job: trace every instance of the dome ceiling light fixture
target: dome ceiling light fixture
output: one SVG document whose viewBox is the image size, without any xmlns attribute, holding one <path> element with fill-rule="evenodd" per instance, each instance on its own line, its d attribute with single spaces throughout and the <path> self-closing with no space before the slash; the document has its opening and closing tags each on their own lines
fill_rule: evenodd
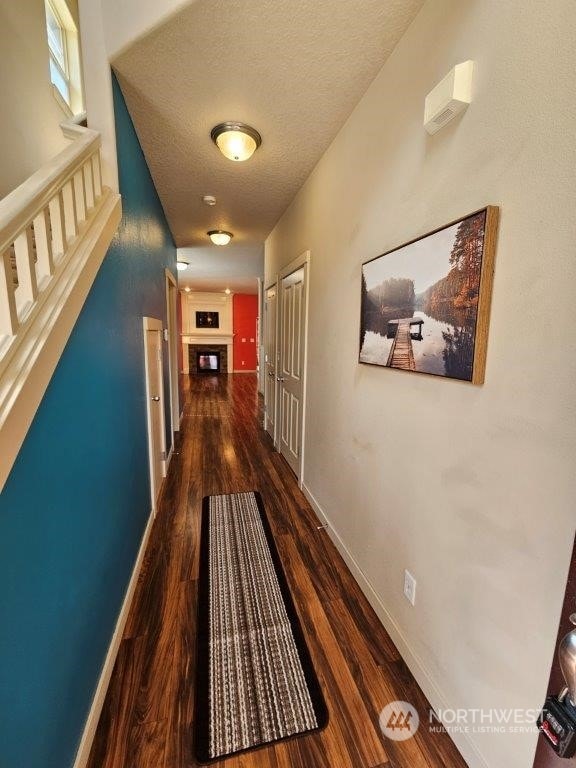
<svg viewBox="0 0 576 768">
<path fill-rule="evenodd" d="M 214 127 L 211 132 L 211 137 L 213 141 L 220 150 L 224 156 L 233 161 L 239 162 L 248 160 L 262 143 L 261 137 L 257 130 L 246 124 L 235 121 L 228 121 L 219 124 Z"/>
<path fill-rule="evenodd" d="M 232 238 L 233 234 L 229 232 L 221 230 L 211 230 L 206 233 L 210 238 L 213 244 L 220 246 L 224 246 L 228 244 Z"/>
<path fill-rule="evenodd" d="M 176 265 L 178 271 L 183 271 L 187 269 L 189 265 L 189 262 L 182 260 L 178 259 L 180 260 L 177 260 Z"/>
</svg>

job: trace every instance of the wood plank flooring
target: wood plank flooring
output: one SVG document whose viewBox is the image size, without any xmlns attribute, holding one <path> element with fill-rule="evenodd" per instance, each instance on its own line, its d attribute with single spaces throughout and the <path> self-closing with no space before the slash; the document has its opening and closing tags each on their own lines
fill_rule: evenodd
<svg viewBox="0 0 576 768">
<path fill-rule="evenodd" d="M 92 749 L 88 768 L 191 768 L 197 765 L 192 754 L 192 722 L 194 697 L 196 590 L 201 499 L 208 494 L 260 490 L 330 713 L 330 723 L 326 730 L 212 764 L 219 768 L 467 768 L 446 733 L 428 733 L 428 703 L 324 530 L 317 531 L 317 520 L 284 460 L 273 451 L 271 441 L 261 428 L 261 411 L 254 374 L 186 377 L 187 397 L 182 428 L 150 539 L 148 550 Z M 381 735 L 377 721 L 382 708 L 395 698 L 410 701 L 417 707 L 423 724 L 415 738 L 402 742 L 389 741 Z"/>
</svg>

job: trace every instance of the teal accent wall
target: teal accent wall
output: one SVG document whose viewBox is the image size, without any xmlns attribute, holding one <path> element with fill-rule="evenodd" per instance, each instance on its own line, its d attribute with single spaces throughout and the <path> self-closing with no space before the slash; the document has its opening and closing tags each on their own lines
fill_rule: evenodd
<svg viewBox="0 0 576 768">
<path fill-rule="evenodd" d="M 0 768 L 66 768 L 72 765 L 150 511 L 146 424 L 142 317 L 146 315 L 166 320 L 165 267 L 175 273 L 176 250 L 121 92 L 115 79 L 113 83 L 123 218 L 0 497 Z M 167 401 L 168 446 L 170 442 L 169 406 Z M 165 394 L 168 401 L 168 374 L 165 370 Z"/>
</svg>

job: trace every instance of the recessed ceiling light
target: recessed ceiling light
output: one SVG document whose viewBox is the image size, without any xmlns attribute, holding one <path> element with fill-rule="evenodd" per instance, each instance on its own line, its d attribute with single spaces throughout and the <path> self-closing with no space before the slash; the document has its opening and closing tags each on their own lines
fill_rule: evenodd
<svg viewBox="0 0 576 768">
<path fill-rule="evenodd" d="M 216 197 L 212 195 L 204 195 L 202 199 L 205 204 L 209 206 L 213 206 L 216 205 Z"/>
<path fill-rule="evenodd" d="M 233 237 L 233 234 L 229 232 L 220 230 L 212 230 L 207 232 L 213 244 L 221 246 L 227 245 Z"/>
<path fill-rule="evenodd" d="M 188 261 L 180 260 L 181 259 L 177 260 L 176 265 L 178 271 L 182 271 L 186 270 L 189 265 Z"/>
<path fill-rule="evenodd" d="M 184 291 L 188 293 L 191 290 L 190 287 L 186 286 L 184 289 Z"/>
<path fill-rule="evenodd" d="M 224 290 L 225 294 L 229 295 L 231 292 L 232 291 L 228 288 L 227 288 Z"/>
<path fill-rule="evenodd" d="M 224 156 L 233 161 L 244 161 L 250 158 L 262 142 L 260 134 L 252 127 L 243 123 L 234 121 L 228 121 L 220 124 L 214 127 L 211 132 L 211 138 L 218 147 Z"/>
</svg>

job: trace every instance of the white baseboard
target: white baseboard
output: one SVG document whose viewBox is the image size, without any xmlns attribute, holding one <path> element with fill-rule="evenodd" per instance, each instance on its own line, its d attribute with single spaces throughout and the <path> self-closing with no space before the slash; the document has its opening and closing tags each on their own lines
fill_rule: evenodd
<svg viewBox="0 0 576 768">
<path fill-rule="evenodd" d="M 159 500 L 163 491 L 168 474 L 170 465 L 173 455 L 174 447 L 173 443 L 167 456 L 163 461 L 163 466 L 164 474 L 162 480 L 160 489 L 158 495 L 157 501 Z M 156 515 L 158 511 L 155 504 L 155 508 L 153 510 L 154 515 Z"/>
<path fill-rule="evenodd" d="M 304 483 L 301 489 L 321 522 L 327 525 L 327 532 L 361 589 L 396 646 L 399 652 L 435 711 L 450 709 L 450 704 L 440 687 L 417 654 L 413 651 L 396 622 L 382 602 L 378 594 L 348 549 L 328 517 L 308 487 Z M 489 768 L 488 764 L 473 742 L 467 734 L 454 732 L 451 737 L 460 753 L 470 768 Z"/>
<path fill-rule="evenodd" d="M 122 639 L 124 630 L 136 588 L 151 530 L 155 515 L 151 512 L 143 535 L 138 553 L 117 622 L 96 689 L 75 760 L 73 768 L 85 768 L 87 763 L 116 659 Z"/>
<path fill-rule="evenodd" d="M 173 455 L 174 446 L 172 443 L 172 445 L 168 454 L 168 455 L 164 461 L 164 479 L 165 479 L 168 473 L 169 468 L 171 460 Z"/>
</svg>

